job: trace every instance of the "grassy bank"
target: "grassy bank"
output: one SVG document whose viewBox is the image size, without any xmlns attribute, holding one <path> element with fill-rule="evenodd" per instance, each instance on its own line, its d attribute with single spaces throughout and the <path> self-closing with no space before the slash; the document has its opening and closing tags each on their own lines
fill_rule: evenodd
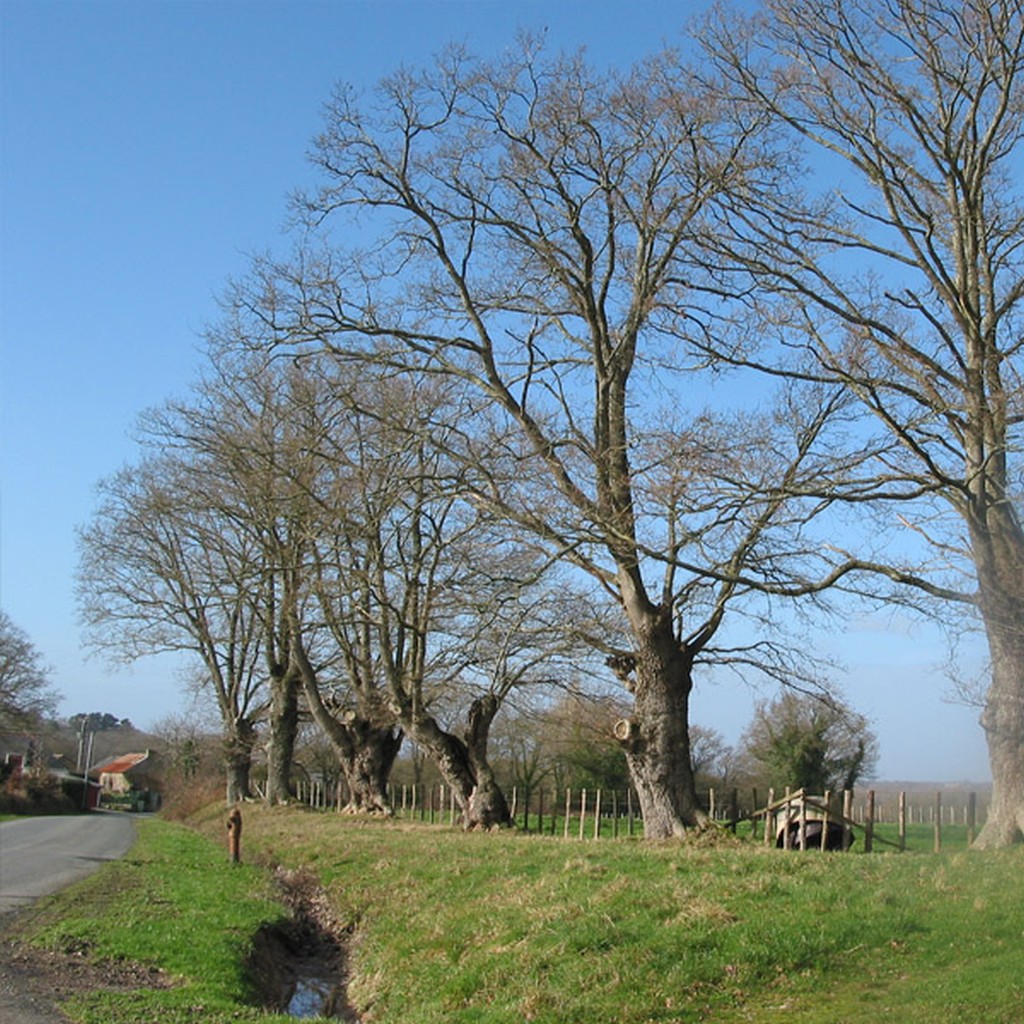
<svg viewBox="0 0 1024 1024">
<path fill-rule="evenodd" d="M 125 859 L 109 864 L 93 876 L 37 906 L 18 919 L 18 932 L 30 941 L 51 951 L 87 957 L 96 962 L 96 978 L 104 979 L 105 965 L 133 961 L 162 968 L 166 987 L 152 991 L 76 994 L 64 1008 L 73 1020 L 91 1024 L 174 1024 L 258 1020 L 265 1023 L 292 1019 L 267 1017 L 249 1004 L 254 1000 L 245 961 L 250 939 L 261 924 L 281 918 L 284 909 L 274 900 L 267 872 L 254 867 L 228 865 L 220 848 L 189 828 L 153 820 L 141 820 L 138 841 Z"/>
<path fill-rule="evenodd" d="M 310 869 L 326 886 L 340 917 L 355 927 L 350 998 L 367 1020 L 395 1024 L 549 1022 L 553 1024 L 647 1024 L 651 1022 L 874 1022 L 894 1015 L 923 1024 L 1019 1024 L 1024 1017 L 1024 852 L 836 855 L 784 853 L 747 845 L 647 844 L 634 840 L 588 842 L 519 835 L 478 835 L 409 823 L 358 822 L 331 814 L 246 808 L 243 859 Z M 277 914 L 263 872 L 225 864 L 222 810 L 199 822 L 208 839 L 158 821 L 144 824 L 142 841 L 127 861 L 38 915 L 32 927 L 39 942 L 80 942 L 94 955 L 151 958 L 186 980 L 180 989 L 81 1000 L 71 1009 L 77 1021 L 113 1023 L 252 1020 L 257 1012 L 245 1007 L 244 947 L 260 923 Z"/>
</svg>

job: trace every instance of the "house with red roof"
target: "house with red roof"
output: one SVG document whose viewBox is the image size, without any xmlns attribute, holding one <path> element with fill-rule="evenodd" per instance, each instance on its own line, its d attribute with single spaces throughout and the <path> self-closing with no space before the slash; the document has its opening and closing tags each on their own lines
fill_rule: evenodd
<svg viewBox="0 0 1024 1024">
<path fill-rule="evenodd" d="M 114 798 L 130 797 L 133 809 L 154 809 L 154 798 L 158 802 L 157 791 L 159 783 L 154 755 L 148 750 L 142 753 L 130 753 L 118 756 L 94 768 L 92 774 L 97 776 L 103 797 Z"/>
</svg>

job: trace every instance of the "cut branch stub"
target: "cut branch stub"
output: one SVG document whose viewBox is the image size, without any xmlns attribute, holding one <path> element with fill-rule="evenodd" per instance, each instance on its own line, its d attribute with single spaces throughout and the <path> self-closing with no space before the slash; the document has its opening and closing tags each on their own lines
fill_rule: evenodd
<svg viewBox="0 0 1024 1024">
<path fill-rule="evenodd" d="M 638 736 L 639 730 L 637 724 L 631 719 L 625 718 L 617 721 L 614 726 L 613 731 L 616 738 L 623 743 L 628 743 L 633 740 Z"/>
</svg>

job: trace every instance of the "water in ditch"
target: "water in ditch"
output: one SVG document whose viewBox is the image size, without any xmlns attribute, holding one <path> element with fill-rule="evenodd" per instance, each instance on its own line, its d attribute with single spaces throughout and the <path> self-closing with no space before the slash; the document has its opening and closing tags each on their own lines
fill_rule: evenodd
<svg viewBox="0 0 1024 1024">
<path fill-rule="evenodd" d="M 277 882 L 283 898 L 290 911 L 288 919 L 264 926 L 253 939 L 249 973 L 262 1005 L 268 1009 L 300 1019 L 320 1017 L 351 1022 L 357 1021 L 358 1017 L 347 1001 L 346 952 L 348 933 L 334 920 L 323 892 L 310 876 L 278 871 Z"/>
<path fill-rule="evenodd" d="M 343 1020 L 351 1020 L 353 1016 L 345 1014 L 344 983 L 339 974 L 340 965 L 336 962 L 326 962 L 318 958 L 296 960 L 292 965 L 293 983 L 282 1012 L 299 1019 L 306 1019 L 318 1017 Z"/>
<path fill-rule="evenodd" d="M 320 1017 L 353 1022 L 358 1019 L 347 1003 L 344 951 L 335 938 L 313 932 L 306 926 L 296 926 L 294 921 L 265 926 L 254 939 L 250 965 L 250 972 L 262 1005 L 268 1009 L 300 1019 Z"/>
</svg>

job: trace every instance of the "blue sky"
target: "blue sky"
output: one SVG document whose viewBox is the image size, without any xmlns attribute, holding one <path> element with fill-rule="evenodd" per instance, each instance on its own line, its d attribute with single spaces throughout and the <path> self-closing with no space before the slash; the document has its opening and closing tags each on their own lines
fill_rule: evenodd
<svg viewBox="0 0 1024 1024">
<path fill-rule="evenodd" d="M 180 681 L 172 663 L 157 660 L 116 671 L 82 651 L 74 600 L 75 528 L 91 516 L 95 483 L 132 457 L 131 428 L 138 412 L 186 389 L 200 362 L 199 333 L 217 317 L 216 297 L 230 277 L 244 273 L 248 255 L 281 243 L 288 193 L 311 177 L 304 156 L 334 82 L 366 87 L 401 63 L 420 64 L 453 39 L 490 54 L 511 43 L 518 29 L 545 29 L 554 47 L 585 47 L 596 63 L 624 63 L 678 39 L 685 19 L 706 5 L 675 2 L 541 2 L 342 0 L 331 2 L 0 0 L 0 603 L 54 667 L 53 682 L 64 695 L 61 713 L 104 710 L 146 726 L 184 705 Z M 882 744 L 881 776 L 910 780 L 986 780 L 989 768 L 975 710 L 944 703 L 943 644 L 934 634 L 864 617 L 822 641 L 846 657 L 848 702 L 871 717 Z M 693 717 L 736 741 L 759 694 L 725 682 L 698 688 Z"/>
</svg>

